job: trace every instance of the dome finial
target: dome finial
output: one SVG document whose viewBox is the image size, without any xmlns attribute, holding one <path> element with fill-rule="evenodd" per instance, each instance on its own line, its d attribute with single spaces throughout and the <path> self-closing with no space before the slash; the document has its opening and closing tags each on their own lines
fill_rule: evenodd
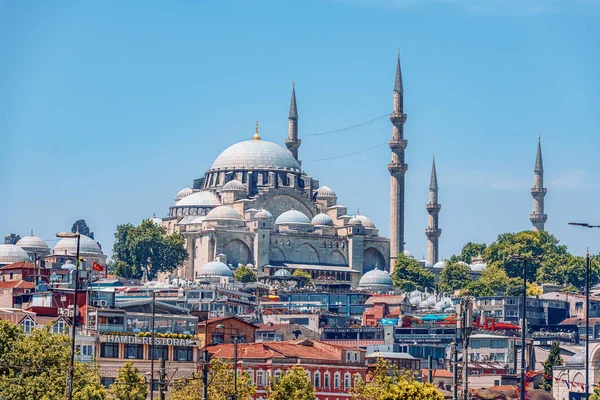
<svg viewBox="0 0 600 400">
<path fill-rule="evenodd" d="M 31 231 L 30 236 L 33 236 L 34 235 L 33 230 L 33 228 L 31 228 Z"/>
<path fill-rule="evenodd" d="M 256 121 L 256 124 L 255 133 L 253 137 L 253 140 L 260 140 L 261 138 L 259 134 L 259 128 L 258 121 Z"/>
</svg>

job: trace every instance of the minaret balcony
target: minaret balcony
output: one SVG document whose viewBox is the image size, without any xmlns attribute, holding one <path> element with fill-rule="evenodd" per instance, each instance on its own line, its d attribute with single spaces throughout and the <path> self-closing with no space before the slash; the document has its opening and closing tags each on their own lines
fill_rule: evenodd
<svg viewBox="0 0 600 400">
<path fill-rule="evenodd" d="M 406 150 L 408 141 L 404 139 L 393 139 L 388 142 L 389 144 L 390 149 L 394 152 L 395 152 L 399 150 Z"/>
<path fill-rule="evenodd" d="M 533 213 L 535 214 L 530 214 L 529 218 L 532 223 L 540 222 L 545 223 L 547 220 L 547 214 L 537 214 Z"/>
<path fill-rule="evenodd" d="M 397 163 L 399 164 L 394 163 L 390 163 L 389 165 L 388 163 L 388 169 L 391 175 L 400 174 L 405 174 L 408 169 L 408 164 L 402 163 Z"/>
<path fill-rule="evenodd" d="M 545 196 L 547 192 L 547 188 L 531 188 L 531 194 L 535 196 L 538 195 Z"/>
<path fill-rule="evenodd" d="M 441 205 L 439 204 L 428 203 L 427 205 L 426 203 L 426 209 L 428 213 L 430 213 L 439 212 L 441 208 Z"/>
<path fill-rule="evenodd" d="M 426 228 L 425 231 L 426 236 L 429 238 L 439 238 L 442 232 L 442 230 L 438 228 Z"/>
<path fill-rule="evenodd" d="M 393 124 L 400 123 L 404 124 L 406 122 L 407 118 L 407 114 L 398 112 L 392 112 L 390 115 L 390 119 Z"/>
</svg>

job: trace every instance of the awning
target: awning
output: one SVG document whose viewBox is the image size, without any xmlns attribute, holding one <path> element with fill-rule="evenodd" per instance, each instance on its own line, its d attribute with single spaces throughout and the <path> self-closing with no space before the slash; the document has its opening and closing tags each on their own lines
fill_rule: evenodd
<svg viewBox="0 0 600 400">
<path fill-rule="evenodd" d="M 340 272 L 359 273 L 359 272 L 347 266 L 337 266 L 314 264 L 306 264 L 288 263 L 284 263 L 270 264 L 271 268 L 279 269 L 285 267 L 292 269 L 313 270 L 335 272 Z M 264 266 L 268 268 L 269 266 Z"/>
</svg>

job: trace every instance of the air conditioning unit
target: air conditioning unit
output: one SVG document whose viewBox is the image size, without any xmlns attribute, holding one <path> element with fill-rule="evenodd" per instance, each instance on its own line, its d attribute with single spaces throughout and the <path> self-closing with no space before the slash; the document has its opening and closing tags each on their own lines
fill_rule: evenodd
<svg viewBox="0 0 600 400">
<path fill-rule="evenodd" d="M 105 300 L 100 300 L 99 302 L 100 306 L 108 306 L 108 302 Z"/>
<path fill-rule="evenodd" d="M 97 307 L 98 306 L 100 305 L 100 301 L 98 300 L 93 300 L 92 303 L 92 305 Z"/>
<path fill-rule="evenodd" d="M 443 358 L 439 358 L 438 360 L 438 364 L 440 365 L 444 365 L 445 361 L 445 359 Z"/>
</svg>

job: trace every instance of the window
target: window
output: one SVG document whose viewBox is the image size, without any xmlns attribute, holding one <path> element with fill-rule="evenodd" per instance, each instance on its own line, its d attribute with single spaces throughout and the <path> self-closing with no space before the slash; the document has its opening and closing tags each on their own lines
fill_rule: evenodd
<svg viewBox="0 0 600 400">
<path fill-rule="evenodd" d="M 169 354 L 168 347 L 166 346 L 159 345 L 155 345 L 153 346 L 154 352 L 154 360 L 164 359 L 166 361 L 170 360 L 169 359 Z M 148 346 L 148 359 L 151 360 L 150 346 Z"/>
<path fill-rule="evenodd" d="M 35 326 L 34 322 L 29 318 L 25 318 L 22 322 L 22 326 L 23 330 L 26 334 L 32 333 L 31 332 Z"/>
<path fill-rule="evenodd" d="M 358 373 L 357 372 L 354 376 L 354 384 L 355 386 L 360 378 L 361 380 L 361 375 Z"/>
<path fill-rule="evenodd" d="M 330 386 L 330 374 L 329 372 L 325 372 L 324 374 L 323 385 L 324 388 L 329 388 Z"/>
<path fill-rule="evenodd" d="M 264 372 L 262 371 L 257 371 L 256 374 L 256 384 L 259 388 L 260 387 L 264 386 Z"/>
<path fill-rule="evenodd" d="M 92 345 L 77 345 L 76 348 L 76 353 L 77 353 L 82 356 L 93 356 L 93 349 Z"/>
<path fill-rule="evenodd" d="M 193 348 L 191 347 L 174 347 L 174 361 L 193 361 Z"/>
<path fill-rule="evenodd" d="M 125 344 L 124 347 L 124 358 L 131 359 L 143 359 L 143 345 L 139 344 Z"/>
<path fill-rule="evenodd" d="M 101 377 L 101 382 L 104 387 L 104 388 L 109 389 L 111 384 L 115 382 L 117 380 L 113 377 L 103 377 L 102 379 Z"/>
<path fill-rule="evenodd" d="M 254 371 L 252 369 L 248 369 L 246 372 L 249 374 L 250 380 L 250 385 L 253 385 L 254 383 Z"/>
<path fill-rule="evenodd" d="M 119 358 L 119 344 L 117 343 L 101 343 L 101 350 L 100 357 L 107 358 Z"/>
<path fill-rule="evenodd" d="M 61 334 L 66 332 L 67 326 L 66 322 L 62 320 L 58 320 L 52 327 L 52 333 L 55 334 Z"/>
<path fill-rule="evenodd" d="M 348 371 L 348 373 L 345 373 L 344 378 L 344 387 L 345 389 L 349 389 L 351 385 L 351 375 Z"/>
<path fill-rule="evenodd" d="M 224 342 L 224 335 L 222 334 L 211 334 L 212 343 L 221 344 L 225 343 Z"/>
<path fill-rule="evenodd" d="M 334 375 L 334 387 L 335 389 L 339 389 L 341 385 L 341 374 L 338 372 L 337 371 Z"/>
<path fill-rule="evenodd" d="M 314 384 L 315 388 L 317 388 L 321 387 L 321 375 L 319 371 L 315 371 L 314 376 Z"/>
<path fill-rule="evenodd" d="M 507 298 L 506 300 L 506 304 L 509 305 L 516 305 L 517 303 L 517 299 L 513 297 L 511 298 Z"/>
</svg>

